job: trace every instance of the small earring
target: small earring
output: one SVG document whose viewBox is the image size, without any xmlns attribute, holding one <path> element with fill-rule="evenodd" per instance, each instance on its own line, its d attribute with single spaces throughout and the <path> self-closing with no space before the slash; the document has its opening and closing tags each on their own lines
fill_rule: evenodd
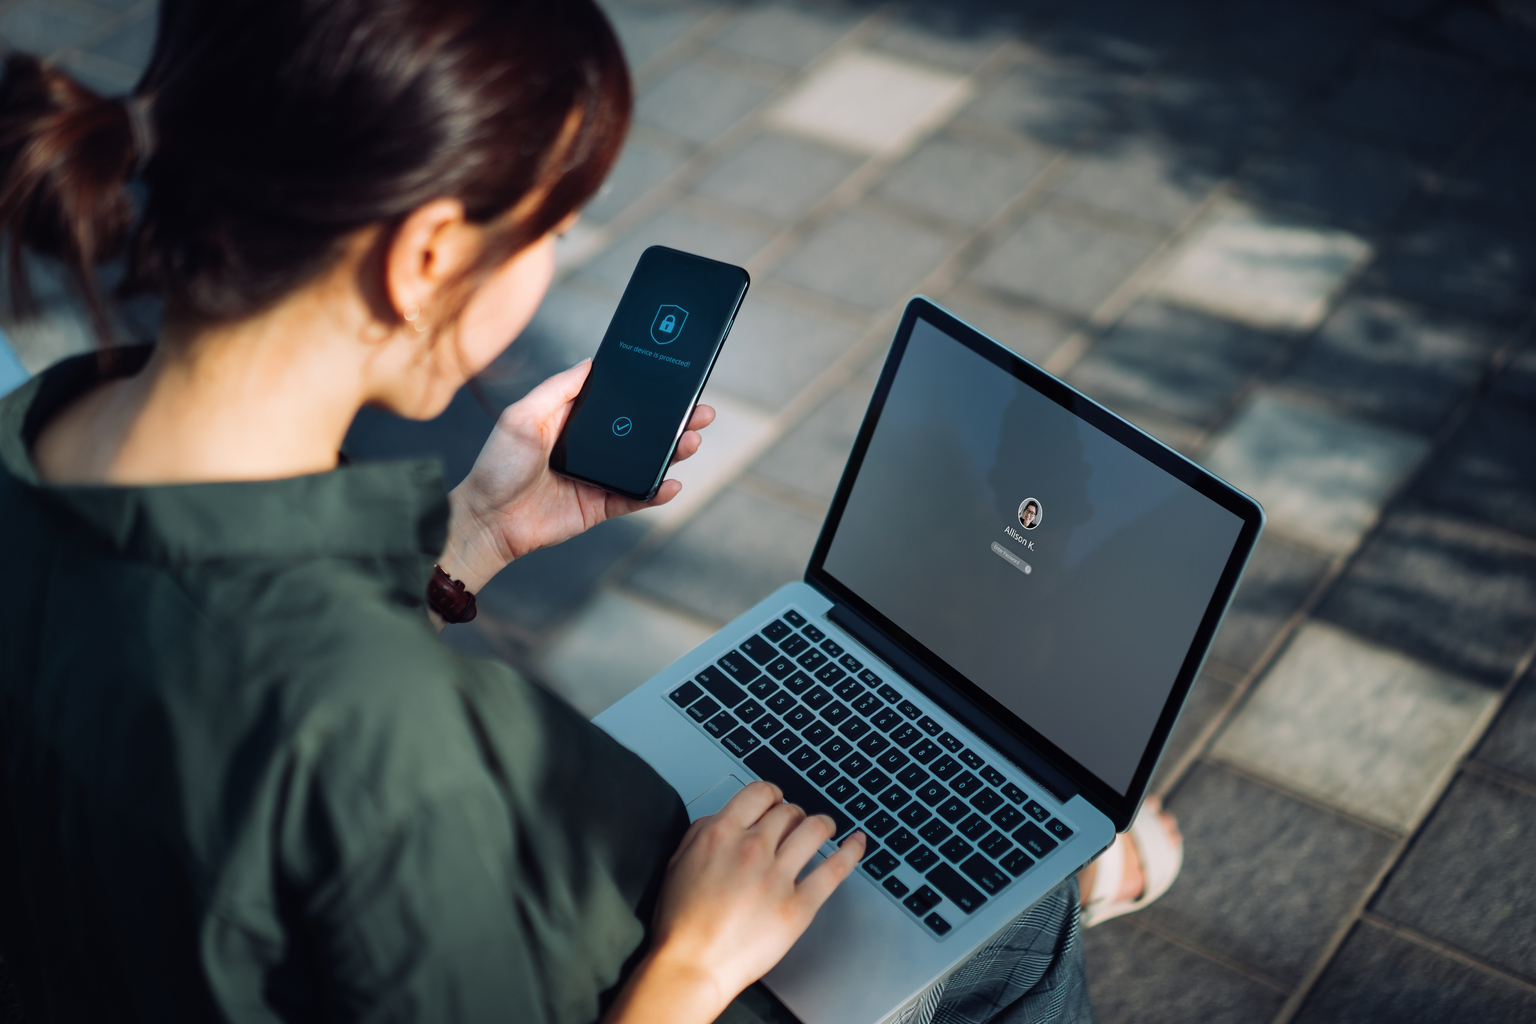
<svg viewBox="0 0 1536 1024">
<path fill-rule="evenodd" d="M 402 312 L 403 319 L 408 322 L 415 322 L 418 318 L 420 314 L 420 307 L 416 305 L 411 305 L 406 307 Z"/>
<path fill-rule="evenodd" d="M 414 324 L 414 329 L 418 332 L 424 333 L 427 329 L 426 324 L 418 322 Z"/>
</svg>

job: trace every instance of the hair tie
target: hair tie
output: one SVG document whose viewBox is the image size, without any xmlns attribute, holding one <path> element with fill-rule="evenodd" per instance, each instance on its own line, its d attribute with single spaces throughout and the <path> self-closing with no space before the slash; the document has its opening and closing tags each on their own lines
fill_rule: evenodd
<svg viewBox="0 0 1536 1024">
<path fill-rule="evenodd" d="M 131 96 L 122 101 L 129 120 L 135 156 L 135 161 L 131 177 L 141 177 L 154 153 L 156 145 L 156 135 L 151 115 L 151 99 L 147 96 Z"/>
</svg>

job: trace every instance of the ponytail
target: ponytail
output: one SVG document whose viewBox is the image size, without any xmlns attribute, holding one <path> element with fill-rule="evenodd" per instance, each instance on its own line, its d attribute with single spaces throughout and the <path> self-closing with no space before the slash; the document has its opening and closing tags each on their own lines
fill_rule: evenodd
<svg viewBox="0 0 1536 1024">
<path fill-rule="evenodd" d="M 126 186 L 143 154 L 145 131 L 137 130 L 127 104 L 97 95 L 64 72 L 29 55 L 14 54 L 6 58 L 0 85 L 0 233 L 4 238 L 8 283 L 8 313 L 18 320 L 35 314 L 36 308 L 23 257 L 25 250 L 58 260 L 83 299 L 96 333 L 104 342 L 111 340 L 112 325 L 97 277 L 98 266 L 122 253 L 135 218 L 135 204 Z"/>
</svg>

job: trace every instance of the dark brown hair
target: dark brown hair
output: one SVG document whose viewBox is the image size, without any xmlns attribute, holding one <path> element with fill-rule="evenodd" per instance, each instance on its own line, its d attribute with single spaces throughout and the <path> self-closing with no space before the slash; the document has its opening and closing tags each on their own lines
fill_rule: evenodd
<svg viewBox="0 0 1536 1024">
<path fill-rule="evenodd" d="M 6 233 L 12 312 L 23 317 L 33 310 L 21 257 L 23 248 L 63 261 L 105 341 L 110 330 L 96 274 L 102 262 L 126 257 L 121 294 L 152 292 L 192 317 L 227 321 L 259 311 L 331 266 L 347 237 L 367 225 L 397 226 L 411 211 L 436 198 L 459 198 L 472 221 L 490 226 L 487 245 L 447 314 L 451 321 L 482 276 L 549 231 L 596 193 L 622 143 L 633 103 L 626 65 L 612 29 L 592 0 L 163 0 L 154 55 L 132 98 L 106 100 L 55 68 L 23 54 L 7 57 L 0 86 L 0 230 Z M 513 221 L 508 212 L 531 195 L 531 205 Z"/>
</svg>

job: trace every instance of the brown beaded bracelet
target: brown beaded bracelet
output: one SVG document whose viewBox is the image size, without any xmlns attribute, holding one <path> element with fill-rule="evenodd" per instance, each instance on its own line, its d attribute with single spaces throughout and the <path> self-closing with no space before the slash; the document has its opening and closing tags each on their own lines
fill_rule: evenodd
<svg viewBox="0 0 1536 1024">
<path fill-rule="evenodd" d="M 457 624 L 469 622 L 475 618 L 477 612 L 475 595 L 467 591 L 463 583 L 449 577 L 440 566 L 435 566 L 428 584 L 426 596 L 430 608 L 435 611 L 448 623 Z"/>
</svg>

